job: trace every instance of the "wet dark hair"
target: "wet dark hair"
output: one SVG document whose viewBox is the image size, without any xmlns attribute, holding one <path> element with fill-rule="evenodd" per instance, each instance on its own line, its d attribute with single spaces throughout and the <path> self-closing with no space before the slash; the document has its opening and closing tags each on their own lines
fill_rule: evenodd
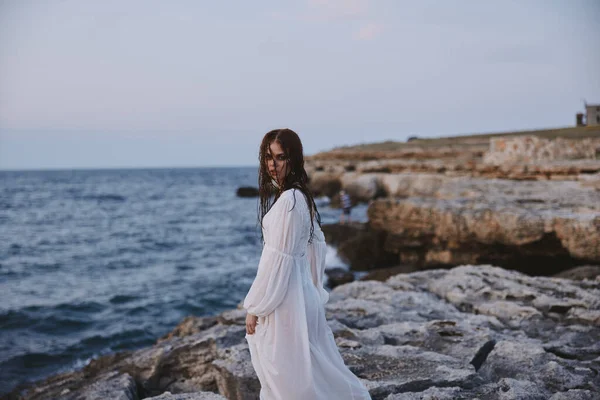
<svg viewBox="0 0 600 400">
<path fill-rule="evenodd" d="M 259 196 L 260 200 L 258 214 L 260 226 L 262 227 L 263 218 L 284 191 L 288 189 L 295 188 L 301 191 L 304 195 L 309 206 L 311 221 L 311 227 L 309 241 L 311 244 L 314 233 L 314 224 L 313 220 L 315 215 L 320 228 L 321 226 L 321 218 L 312 194 L 308 187 L 308 176 L 304 168 L 303 146 L 299 137 L 293 130 L 285 128 L 283 129 L 276 129 L 266 133 L 261 142 L 259 153 L 259 171 L 258 176 Z M 287 173 L 279 187 L 274 186 L 268 170 L 266 155 L 270 154 L 270 146 L 273 142 L 277 142 L 281 147 L 287 159 Z M 272 204 L 270 201 L 271 197 L 274 193 L 274 200 Z M 261 239 L 263 239 L 261 230 Z M 276 162 L 275 158 L 272 159 Z"/>
</svg>

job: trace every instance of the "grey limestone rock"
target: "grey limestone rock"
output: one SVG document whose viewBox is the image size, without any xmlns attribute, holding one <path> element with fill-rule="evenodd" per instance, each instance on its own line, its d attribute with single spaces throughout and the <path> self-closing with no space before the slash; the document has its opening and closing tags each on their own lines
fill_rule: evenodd
<svg viewBox="0 0 600 400">
<path fill-rule="evenodd" d="M 325 308 L 328 322 L 345 363 L 367 386 L 374 400 L 419 399 L 531 399 L 600 399 L 600 327 L 597 316 L 600 311 L 600 281 L 536 277 L 487 265 L 466 265 L 447 270 L 437 269 L 393 276 L 385 281 L 357 281 L 335 287 Z M 153 346 L 132 352 L 106 356 L 92 362 L 82 370 L 53 377 L 32 386 L 22 399 L 99 399 L 103 396 L 126 400 L 161 396 L 180 399 L 211 398 L 213 392 L 232 400 L 257 399 L 260 386 L 253 369 L 245 336 L 244 310 L 237 309 L 224 312 L 213 319 L 189 317 Z M 206 396 L 202 397 L 172 397 L 168 396 Z"/>
</svg>

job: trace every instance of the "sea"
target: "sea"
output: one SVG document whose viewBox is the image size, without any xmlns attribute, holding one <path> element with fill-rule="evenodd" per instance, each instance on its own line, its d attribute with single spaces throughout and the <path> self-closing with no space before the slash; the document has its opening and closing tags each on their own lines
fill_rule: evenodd
<svg viewBox="0 0 600 400">
<path fill-rule="evenodd" d="M 260 227 L 257 216 L 258 198 L 239 198 L 235 193 L 240 186 L 257 186 L 258 167 L 232 167 L 228 168 L 182 168 L 16 171 L 0 171 L 0 393 L 9 392 L 18 385 L 81 368 L 95 358 L 106 354 L 151 346 L 187 316 L 209 316 L 237 307 L 245 296 L 254 278 L 261 251 Z M 330 208 L 328 197 L 316 198 L 323 224 L 339 221 L 340 210 Z M 345 266 L 331 246 L 327 256 L 328 267 Z M 353 209 L 353 220 L 366 221 L 366 205 Z"/>
</svg>

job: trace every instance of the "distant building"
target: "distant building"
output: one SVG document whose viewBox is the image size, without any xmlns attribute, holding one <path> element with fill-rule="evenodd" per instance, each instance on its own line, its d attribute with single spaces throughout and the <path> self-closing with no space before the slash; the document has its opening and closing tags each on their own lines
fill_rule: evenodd
<svg viewBox="0 0 600 400">
<path fill-rule="evenodd" d="M 586 124 L 589 126 L 599 126 L 600 124 L 600 104 L 592 105 L 586 104 Z"/>
</svg>

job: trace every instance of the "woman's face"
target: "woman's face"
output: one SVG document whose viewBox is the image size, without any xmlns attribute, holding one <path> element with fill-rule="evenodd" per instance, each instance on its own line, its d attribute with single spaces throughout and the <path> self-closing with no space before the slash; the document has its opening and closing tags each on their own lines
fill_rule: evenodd
<svg viewBox="0 0 600 400">
<path fill-rule="evenodd" d="M 289 171 L 289 162 L 283 150 L 278 142 L 274 141 L 269 145 L 269 151 L 265 156 L 267 166 L 267 170 L 270 176 L 277 181 L 278 184 L 282 184 L 283 180 Z"/>
</svg>

